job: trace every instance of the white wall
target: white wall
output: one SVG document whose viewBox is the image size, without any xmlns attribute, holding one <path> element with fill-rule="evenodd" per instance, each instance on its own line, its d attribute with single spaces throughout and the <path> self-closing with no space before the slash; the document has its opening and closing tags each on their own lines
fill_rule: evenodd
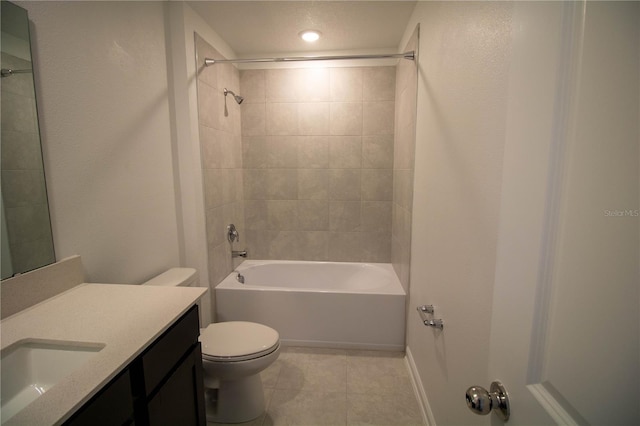
<svg viewBox="0 0 640 426">
<path fill-rule="evenodd" d="M 33 23 L 34 59 L 45 164 L 56 255 L 59 259 L 75 254 L 81 255 L 89 281 L 137 283 L 180 263 L 172 155 L 165 41 L 165 5 L 161 2 L 21 2 Z"/>
</svg>

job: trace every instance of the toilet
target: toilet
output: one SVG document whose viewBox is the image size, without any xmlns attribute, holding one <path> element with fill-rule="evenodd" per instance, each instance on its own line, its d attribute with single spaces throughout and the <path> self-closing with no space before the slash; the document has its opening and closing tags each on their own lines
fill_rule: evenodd
<svg viewBox="0 0 640 426">
<path fill-rule="evenodd" d="M 222 423 L 238 423 L 250 421 L 260 416 L 265 410 L 264 391 L 259 373 L 273 363 L 279 357 L 280 345 L 278 332 L 270 327 L 257 323 L 241 321 L 232 321 L 211 324 L 200 330 L 200 338 L 203 362 L 206 412 L 207 421 Z M 173 268 L 142 284 L 158 286 L 197 286 L 197 270 L 190 268 Z"/>
</svg>

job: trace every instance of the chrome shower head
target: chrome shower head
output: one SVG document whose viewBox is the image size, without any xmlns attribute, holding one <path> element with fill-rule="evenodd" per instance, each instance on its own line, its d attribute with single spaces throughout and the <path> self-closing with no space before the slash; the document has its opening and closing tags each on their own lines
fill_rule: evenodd
<svg viewBox="0 0 640 426">
<path fill-rule="evenodd" d="M 232 91 L 225 88 L 224 91 L 225 98 L 229 92 L 234 98 L 237 103 L 240 104 L 242 103 L 244 99 L 242 96 L 238 95 L 237 95 Z"/>
</svg>

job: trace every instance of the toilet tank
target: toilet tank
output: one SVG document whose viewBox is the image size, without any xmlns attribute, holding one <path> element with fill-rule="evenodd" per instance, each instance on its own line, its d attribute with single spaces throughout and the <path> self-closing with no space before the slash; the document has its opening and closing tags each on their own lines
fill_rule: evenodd
<svg viewBox="0 0 640 426">
<path fill-rule="evenodd" d="M 173 286 L 198 287 L 198 274 L 195 268 L 172 268 L 148 281 L 141 284 L 141 285 L 164 286 Z"/>
</svg>

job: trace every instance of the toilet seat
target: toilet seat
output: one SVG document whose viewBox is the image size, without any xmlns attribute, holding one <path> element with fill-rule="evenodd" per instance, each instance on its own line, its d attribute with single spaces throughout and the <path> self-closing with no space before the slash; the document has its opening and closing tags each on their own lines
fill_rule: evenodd
<svg viewBox="0 0 640 426">
<path fill-rule="evenodd" d="M 200 340 L 202 347 L 202 359 L 208 361 L 231 362 L 250 360 L 264 356 L 278 349 L 279 344 L 279 335 L 277 331 L 265 325 L 250 322 L 238 321 L 231 321 L 211 324 L 201 331 Z"/>
</svg>

